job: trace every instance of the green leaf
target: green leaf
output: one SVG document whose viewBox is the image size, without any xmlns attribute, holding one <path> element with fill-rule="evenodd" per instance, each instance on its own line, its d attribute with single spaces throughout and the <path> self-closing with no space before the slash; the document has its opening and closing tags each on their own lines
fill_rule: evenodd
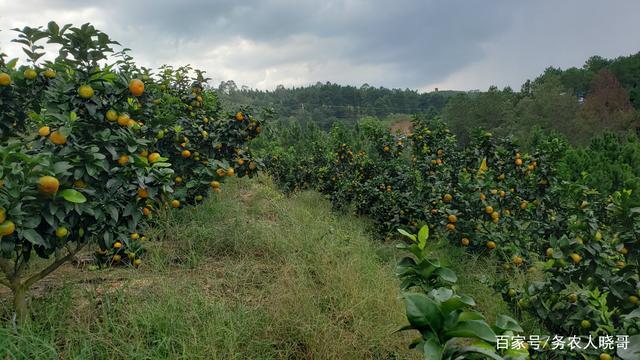
<svg viewBox="0 0 640 360">
<path fill-rule="evenodd" d="M 464 301 L 470 299 L 470 298 L 464 298 L 456 295 L 443 302 L 442 303 L 441 305 L 443 313 L 448 313 L 452 311 L 464 308 L 470 306 L 474 306 L 468 303 L 468 301 Z M 474 304 L 472 299 L 471 298 L 473 305 Z"/>
<path fill-rule="evenodd" d="M 435 338 L 432 338 L 423 343 L 422 348 L 424 359 L 433 360 L 438 360 L 442 359 L 443 346 L 438 343 Z"/>
<path fill-rule="evenodd" d="M 86 198 L 83 194 L 73 189 L 64 189 L 60 194 L 66 201 L 74 203 L 85 203 L 87 199 Z"/>
<path fill-rule="evenodd" d="M 472 345 L 470 346 L 466 346 L 459 349 L 455 354 L 467 354 L 472 353 L 481 354 L 489 358 L 497 360 L 504 360 L 502 357 L 495 353 L 495 351 L 492 347 L 490 348 Z M 463 358 L 467 358 L 466 356 Z"/>
<path fill-rule="evenodd" d="M 636 360 L 640 358 L 640 335 L 636 335 L 628 337 L 629 343 L 626 349 L 620 347 L 617 351 L 617 355 L 624 360 Z"/>
<path fill-rule="evenodd" d="M 402 229 L 397 229 L 399 233 L 400 233 L 405 236 L 409 238 L 413 241 L 416 242 L 416 236 L 412 234 L 411 234 L 406 231 Z"/>
<path fill-rule="evenodd" d="M 454 327 L 445 332 L 445 336 L 450 338 L 455 337 L 476 338 L 484 340 L 492 343 L 496 343 L 496 335 L 494 332 L 484 320 L 469 320 L 467 321 L 461 321 L 457 323 Z"/>
<path fill-rule="evenodd" d="M 443 268 L 439 268 L 436 270 L 436 274 L 442 279 L 448 282 L 453 283 L 457 282 L 457 276 L 453 270 L 447 268 L 441 267 Z"/>
<path fill-rule="evenodd" d="M 427 225 L 423 226 L 422 226 L 418 233 L 418 245 L 421 250 L 425 248 L 426 244 L 426 241 L 429 237 L 429 228 Z"/>
<path fill-rule="evenodd" d="M 407 318 L 412 325 L 418 329 L 430 327 L 435 332 L 439 332 L 444 320 L 441 312 L 436 302 L 425 295 L 421 293 L 404 293 L 403 295 L 405 303 Z"/>
<path fill-rule="evenodd" d="M 44 239 L 33 229 L 26 229 L 21 232 L 22 236 L 27 240 L 33 244 L 39 245 L 46 246 L 46 243 Z"/>
<path fill-rule="evenodd" d="M 496 327 L 501 330 L 504 331 L 508 330 L 516 332 L 522 332 L 524 331 L 516 320 L 508 316 L 504 315 L 499 315 L 496 320 Z"/>
</svg>

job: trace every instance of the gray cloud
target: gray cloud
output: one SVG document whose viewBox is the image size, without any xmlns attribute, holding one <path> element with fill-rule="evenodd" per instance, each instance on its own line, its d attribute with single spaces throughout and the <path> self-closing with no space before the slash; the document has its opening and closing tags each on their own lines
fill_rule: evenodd
<svg viewBox="0 0 640 360">
<path fill-rule="evenodd" d="M 433 87 L 484 88 L 492 84 L 517 86 L 528 77 L 533 77 L 547 65 L 580 65 L 589 56 L 596 53 L 613 56 L 640 50 L 638 40 L 631 35 L 635 19 L 640 12 L 640 3 L 631 0 L 606 3 L 593 0 L 577 1 L 547 1 L 525 2 L 504 0 L 486 1 L 401 0 L 393 1 L 371 0 L 343 0 L 311 1 L 277 0 L 214 1 L 198 0 L 174 1 L 130 1 L 118 0 L 101 3 L 81 3 L 69 0 L 11 2 L 0 0 L 0 24 L 10 23 L 10 27 L 43 24 L 43 18 L 50 17 L 60 22 L 92 22 L 133 51 L 133 55 L 143 64 L 153 66 L 165 63 L 190 63 L 206 70 L 215 80 L 232 79 L 252 87 L 273 88 L 278 84 L 297 85 L 326 81 L 357 85 L 367 83 L 377 86 L 423 88 Z M 1 32 L 0 40 L 6 41 L 7 35 Z M 28 9 L 39 9 L 36 15 Z M 628 36 L 620 36 L 626 29 Z"/>
</svg>

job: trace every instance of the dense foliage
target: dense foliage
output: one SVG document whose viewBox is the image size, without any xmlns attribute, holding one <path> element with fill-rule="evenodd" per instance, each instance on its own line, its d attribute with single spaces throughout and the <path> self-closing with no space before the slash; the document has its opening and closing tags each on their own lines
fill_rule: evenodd
<svg viewBox="0 0 640 360">
<path fill-rule="evenodd" d="M 304 87 L 290 88 L 279 86 L 274 91 L 265 91 L 250 89 L 246 87 L 239 88 L 232 80 L 221 83 L 217 89 L 222 101 L 236 105 L 251 105 L 255 107 L 270 107 L 274 109 L 279 119 L 285 120 L 293 117 L 299 122 L 312 122 L 327 131 L 335 122 L 348 123 L 354 123 L 362 116 L 374 116 L 382 118 L 392 114 L 437 113 L 442 110 L 448 98 L 460 92 L 454 91 L 446 91 L 423 93 L 408 89 L 389 89 L 382 87 L 378 88 L 365 84 L 360 87 L 339 85 L 327 82 Z"/>
<path fill-rule="evenodd" d="M 337 127 L 328 134 L 315 130 L 295 130 L 299 141 L 291 144 L 290 128 L 279 130 L 270 144 L 267 165 L 276 181 L 285 191 L 312 188 L 326 194 L 337 208 L 352 209 L 373 219 L 382 233 L 389 233 L 398 228 L 416 231 L 420 224 L 429 224 L 437 235 L 475 252 L 492 253 L 504 264 L 504 279 L 493 284 L 514 307 L 535 314 L 549 330 L 559 334 L 600 335 L 637 334 L 640 327 L 637 308 L 640 283 L 638 276 L 638 233 L 640 226 L 640 205 L 632 190 L 622 187 L 634 182 L 613 180 L 601 186 L 602 193 L 588 186 L 593 183 L 572 180 L 571 174 L 593 171 L 594 176 L 606 176 L 595 171 L 601 165 L 595 161 L 610 162 L 608 158 L 592 158 L 591 166 L 580 170 L 581 163 L 570 160 L 581 150 L 572 150 L 562 138 L 539 135 L 533 137 L 531 152 L 522 152 L 512 140 L 481 131 L 474 134 L 465 148 L 459 148 L 455 137 L 442 122 L 415 118 L 412 133 L 395 135 L 372 122 L 363 123 L 352 129 Z M 521 287 L 511 283 L 515 273 L 530 269 L 544 273 L 543 280 Z M 594 142 L 593 152 L 602 141 L 610 147 L 619 142 L 616 137 L 608 136 Z M 636 179 L 632 162 L 619 178 Z M 622 155 L 617 161 L 622 164 L 633 159 Z"/>
<path fill-rule="evenodd" d="M 26 27 L 18 31 L 16 42 L 22 44 L 29 63 L 18 66 L 18 59 L 7 60 L 5 54 L 0 54 L 0 215 L 0 283 L 10 288 L 14 295 L 17 320 L 23 323 L 28 317 L 26 294 L 32 285 L 74 257 L 87 244 L 94 244 L 97 264 L 101 266 L 129 265 L 135 267 L 142 265 L 144 229 L 157 211 L 170 206 L 176 208 L 201 201 L 210 188 L 219 192 L 222 179 L 228 175 L 252 176 L 261 164 L 251 156 L 247 143 L 261 131 L 260 123 L 245 110 L 222 115 L 215 93 L 203 90 L 206 80 L 201 73 L 186 67 L 175 69 L 166 66 L 156 77 L 148 69 L 138 68 L 125 51 L 115 52 L 116 42 L 89 24 L 80 27 L 60 26 L 51 21 L 46 29 Z M 33 269 L 33 254 L 53 261 L 43 262 L 42 269 Z M 58 51 L 45 52 L 44 42 Z"/>
</svg>

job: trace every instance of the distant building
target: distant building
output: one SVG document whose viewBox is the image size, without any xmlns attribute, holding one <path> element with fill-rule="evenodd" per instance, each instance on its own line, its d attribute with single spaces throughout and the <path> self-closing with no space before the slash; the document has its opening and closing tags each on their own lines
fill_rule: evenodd
<svg viewBox="0 0 640 360">
<path fill-rule="evenodd" d="M 439 90 L 436 86 L 435 91 L 435 92 L 439 92 L 437 91 Z"/>
</svg>

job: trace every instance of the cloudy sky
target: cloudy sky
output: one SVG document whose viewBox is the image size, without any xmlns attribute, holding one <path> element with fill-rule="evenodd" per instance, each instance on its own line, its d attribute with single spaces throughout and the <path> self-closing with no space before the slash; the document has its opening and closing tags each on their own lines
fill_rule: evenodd
<svg viewBox="0 0 640 360">
<path fill-rule="evenodd" d="M 486 89 L 491 85 L 519 87 L 528 78 L 534 78 L 550 65 L 563 67 L 580 66 L 594 53 L 608 58 L 640 52 L 638 25 L 640 17 L 640 0 L 484 0 L 190 0 L 177 1 L 149 0 L 76 1 L 66 0 L 0 0 L 0 47 L 10 55 L 19 56 L 19 47 L 7 44 L 14 35 L 10 28 L 44 25 L 50 20 L 78 25 L 89 21 L 128 48 L 140 64 L 147 66 L 191 64 L 206 71 L 216 85 L 221 80 L 234 79 L 237 84 L 263 89 L 273 89 L 279 84 L 294 86 L 328 81 L 359 86 L 364 83 L 376 86 L 408 88 L 430 91 L 435 87 L 442 89 Z"/>
</svg>

